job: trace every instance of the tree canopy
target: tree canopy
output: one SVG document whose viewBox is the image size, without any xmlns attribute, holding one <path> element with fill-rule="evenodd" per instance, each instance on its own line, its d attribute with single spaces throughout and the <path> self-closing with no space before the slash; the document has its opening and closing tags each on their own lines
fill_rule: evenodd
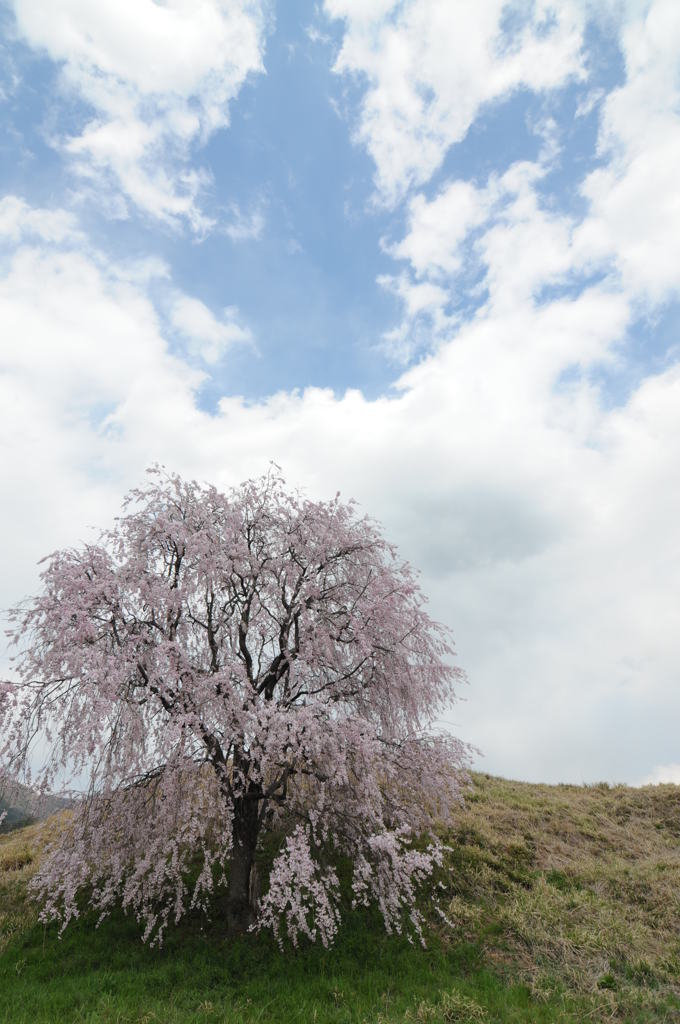
<svg viewBox="0 0 680 1024">
<path fill-rule="evenodd" d="M 275 469 L 226 493 L 153 468 L 147 485 L 129 492 L 117 523 L 97 543 L 55 552 L 45 560 L 41 593 L 11 612 L 18 679 L 0 685 L 0 760 L 7 775 L 29 777 L 45 791 L 67 776 L 82 794 L 33 882 L 45 918 L 68 924 L 85 901 L 104 916 L 120 902 L 144 923 L 144 937 L 159 941 L 168 923 L 196 906 L 209 911 L 221 889 L 228 923 L 231 928 L 268 927 L 297 943 L 299 934 L 331 944 L 341 918 L 337 858 L 351 861 L 353 901 L 362 905 L 377 900 L 388 930 L 421 927 L 414 894 L 442 855 L 437 841 L 413 845 L 460 804 L 468 752 L 458 738 L 431 732 L 432 721 L 452 700 L 461 671 L 451 664 L 453 649 L 447 630 L 428 616 L 415 573 L 353 502 L 308 500 L 288 490 Z M 275 838 L 278 850 L 261 897 L 254 876 L 257 851 L 266 833 Z M 36 749 L 50 752 L 36 769 Z"/>
</svg>

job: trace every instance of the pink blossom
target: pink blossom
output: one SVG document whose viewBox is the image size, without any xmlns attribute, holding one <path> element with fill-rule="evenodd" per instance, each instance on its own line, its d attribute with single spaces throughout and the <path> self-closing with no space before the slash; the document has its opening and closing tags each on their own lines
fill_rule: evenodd
<svg viewBox="0 0 680 1024">
<path fill-rule="evenodd" d="M 288 491 L 275 471 L 225 494 L 155 468 L 148 486 L 130 491 L 115 527 L 95 545 L 55 552 L 44 561 L 41 594 L 11 613 L 19 682 L 0 685 L 0 760 L 14 777 L 29 770 L 36 735 L 51 751 L 35 775 L 35 784 L 47 791 L 66 775 L 88 784 L 32 884 L 45 918 L 67 924 L 77 913 L 79 895 L 85 891 L 101 918 L 120 902 L 144 923 L 144 936 L 160 942 L 165 928 L 194 906 L 210 911 L 216 887 L 226 887 L 226 915 L 230 928 L 271 927 L 276 935 L 332 942 L 340 920 L 339 888 L 332 857 L 352 858 L 354 902 L 377 901 L 389 931 L 409 927 L 421 936 L 421 920 L 414 908 L 416 892 L 442 855 L 435 842 L 424 853 L 413 848 L 413 839 L 450 817 L 460 802 L 469 750 L 452 735 L 430 735 L 431 722 L 454 698 L 454 683 L 461 678 L 447 630 L 427 615 L 413 568 L 401 561 L 371 519 L 359 517 L 353 502 L 313 502 Z M 284 842 L 259 903 L 252 872 L 261 836 L 273 829 Z"/>
</svg>

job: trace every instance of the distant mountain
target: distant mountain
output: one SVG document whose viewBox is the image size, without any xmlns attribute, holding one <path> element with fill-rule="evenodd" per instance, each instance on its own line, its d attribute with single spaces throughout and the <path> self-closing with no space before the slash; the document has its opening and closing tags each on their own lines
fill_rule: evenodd
<svg viewBox="0 0 680 1024">
<path fill-rule="evenodd" d="M 0 816 L 6 811 L 6 816 L 0 824 L 0 834 L 7 833 L 17 828 L 20 828 L 32 823 L 35 819 L 29 816 L 23 810 L 11 806 L 0 797 Z"/>
<path fill-rule="evenodd" d="M 71 805 L 71 801 L 66 798 L 52 795 L 38 796 L 28 787 L 13 782 L 10 791 L 0 792 L 0 816 L 6 811 L 6 816 L 0 824 L 0 835 L 25 826 L 37 821 L 46 819 L 51 815 Z"/>
</svg>

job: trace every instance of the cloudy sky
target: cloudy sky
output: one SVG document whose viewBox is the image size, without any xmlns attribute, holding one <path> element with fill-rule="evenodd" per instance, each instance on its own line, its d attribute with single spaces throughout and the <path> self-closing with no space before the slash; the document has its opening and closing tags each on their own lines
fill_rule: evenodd
<svg viewBox="0 0 680 1024">
<path fill-rule="evenodd" d="M 680 17 L 678 0 L 324 0 L 0 0 L 0 430 L 2 434 L 2 607 L 36 591 L 40 556 L 94 537 L 152 462 L 224 487 L 264 471 L 272 458 L 310 497 L 354 496 L 421 573 L 433 615 L 451 626 L 469 683 L 446 719 L 454 731 L 482 749 L 484 771 L 533 781 L 680 781 Z"/>
</svg>

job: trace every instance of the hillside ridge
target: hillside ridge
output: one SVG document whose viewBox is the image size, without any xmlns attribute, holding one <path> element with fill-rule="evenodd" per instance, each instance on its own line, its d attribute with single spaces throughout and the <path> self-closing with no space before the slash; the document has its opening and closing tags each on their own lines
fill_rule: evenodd
<svg viewBox="0 0 680 1024">
<path fill-rule="evenodd" d="M 219 921 L 186 923 L 171 931 L 162 955 L 141 945 L 137 923 L 123 918 L 104 923 L 97 932 L 88 918 L 69 927 L 60 944 L 53 925 L 44 932 L 26 898 L 26 886 L 61 815 L 0 837 L 0 1020 L 18 1024 L 46 1024 L 57 975 L 67 1020 L 100 1024 L 231 1022 L 314 1020 L 318 1024 L 390 1024 L 483 1021 L 492 1024 L 559 1021 L 680 1022 L 680 786 L 545 785 L 511 781 L 474 772 L 470 791 L 453 827 L 440 830 L 450 850 L 435 884 L 452 929 L 430 912 L 427 951 L 409 947 L 402 938 L 386 936 L 378 918 L 347 911 L 336 948 L 330 951 L 307 949 L 282 957 L 265 936 L 234 941 L 225 935 Z M 110 999 L 106 1012 L 100 1007 L 95 986 L 106 976 Z M 177 984 L 163 995 L 158 979 L 170 970 Z M 431 905 L 426 892 L 421 905 L 427 913 Z"/>
</svg>

